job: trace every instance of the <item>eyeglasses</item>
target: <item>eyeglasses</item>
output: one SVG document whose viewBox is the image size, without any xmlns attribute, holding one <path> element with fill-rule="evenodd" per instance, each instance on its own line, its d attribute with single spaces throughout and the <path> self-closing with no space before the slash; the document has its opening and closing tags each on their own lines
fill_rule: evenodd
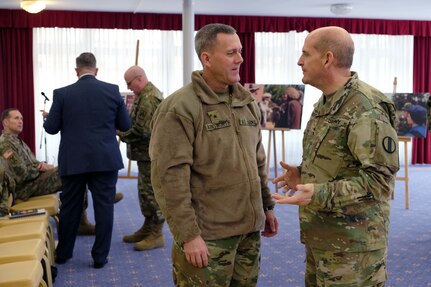
<svg viewBox="0 0 431 287">
<path fill-rule="evenodd" d="M 141 76 L 142 75 L 138 75 L 136 76 L 128 82 L 126 82 L 128 88 L 131 84 L 132 84 L 134 80 Z"/>
</svg>

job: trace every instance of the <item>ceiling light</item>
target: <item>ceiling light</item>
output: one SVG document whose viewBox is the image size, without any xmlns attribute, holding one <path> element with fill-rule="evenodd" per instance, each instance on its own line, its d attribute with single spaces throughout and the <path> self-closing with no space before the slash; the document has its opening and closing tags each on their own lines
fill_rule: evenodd
<svg viewBox="0 0 431 287">
<path fill-rule="evenodd" d="M 21 8 L 30 13 L 38 13 L 45 9 L 46 5 L 44 1 L 32 0 L 22 0 L 20 4 Z"/>
<path fill-rule="evenodd" d="M 330 9 L 331 12 L 336 15 L 344 15 L 350 13 L 352 9 L 352 6 L 349 4 L 342 3 L 338 3 L 336 4 L 331 4 Z"/>
</svg>

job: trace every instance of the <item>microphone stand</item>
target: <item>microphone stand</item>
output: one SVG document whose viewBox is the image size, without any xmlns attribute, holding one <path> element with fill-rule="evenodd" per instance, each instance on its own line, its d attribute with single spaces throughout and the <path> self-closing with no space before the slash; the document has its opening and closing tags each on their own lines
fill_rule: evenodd
<svg viewBox="0 0 431 287">
<path fill-rule="evenodd" d="M 47 143 L 46 134 L 42 123 L 41 137 L 40 140 L 40 149 L 42 149 L 42 143 L 44 140 L 45 148 L 45 163 L 48 163 L 47 148 Z M 45 111 L 46 104 L 47 100 L 46 96 L 44 99 L 43 110 Z M 45 118 L 43 118 L 43 123 L 45 120 Z"/>
</svg>

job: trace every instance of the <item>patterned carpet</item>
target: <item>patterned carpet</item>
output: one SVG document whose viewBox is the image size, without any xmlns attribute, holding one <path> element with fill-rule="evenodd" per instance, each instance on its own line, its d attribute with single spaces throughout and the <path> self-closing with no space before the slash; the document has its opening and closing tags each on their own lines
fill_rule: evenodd
<svg viewBox="0 0 431 287">
<path fill-rule="evenodd" d="M 166 224 L 164 230 L 166 247 L 144 252 L 133 251 L 133 244 L 122 243 L 122 235 L 131 233 L 140 227 L 143 220 L 138 206 L 136 186 L 136 180 L 130 179 L 120 179 L 118 183 L 118 191 L 124 192 L 125 198 L 115 206 L 115 223 L 109 263 L 102 269 L 92 269 L 90 252 L 94 237 L 85 236 L 78 237 L 75 248 L 73 259 L 63 265 L 58 265 L 58 276 L 54 287 L 82 287 L 133 286 L 164 287 L 173 286 L 171 273 L 170 254 L 172 239 Z M 409 167 L 410 189 L 410 209 L 405 210 L 404 187 L 404 181 L 397 181 L 395 195 L 392 207 L 388 262 L 389 279 L 386 287 L 431 287 L 431 216 L 430 212 L 431 200 L 431 165 L 417 165 Z M 262 263 L 258 286 L 263 287 L 303 287 L 304 265 L 304 250 L 303 245 L 299 243 L 299 232 L 296 206 L 276 206 L 276 213 L 280 222 L 280 231 L 278 237 L 262 240 Z M 90 216 L 92 216 L 92 208 L 89 208 Z"/>
</svg>

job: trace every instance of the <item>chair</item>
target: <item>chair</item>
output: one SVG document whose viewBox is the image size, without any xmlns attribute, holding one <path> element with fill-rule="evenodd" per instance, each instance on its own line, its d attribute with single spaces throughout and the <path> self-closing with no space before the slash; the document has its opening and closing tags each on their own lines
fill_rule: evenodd
<svg viewBox="0 0 431 287">
<path fill-rule="evenodd" d="M 3 243 L 0 243 L 0 265 L 9 263 L 25 261 L 34 260 L 41 262 L 43 269 L 43 279 L 47 284 L 48 287 L 53 287 L 51 268 L 51 261 L 48 259 L 49 253 L 44 243 L 41 239 L 29 239 L 27 240 L 22 240 Z"/>
<path fill-rule="evenodd" d="M 55 242 L 53 230 L 52 226 L 49 221 L 49 216 L 46 212 L 45 214 L 26 217 L 11 219 L 4 219 L 0 221 L 0 228 L 5 226 L 9 226 L 18 224 L 36 222 L 41 222 L 47 224 L 47 242 L 46 247 L 48 251 L 47 255 L 51 262 L 54 262 L 54 256 Z"/>
<path fill-rule="evenodd" d="M 43 269 L 40 261 L 36 260 L 28 260 L 26 261 L 21 261 L 10 263 L 0 264 L 0 287 L 35 287 L 39 286 L 47 287 L 46 283 L 43 279 Z"/>
<path fill-rule="evenodd" d="M 48 213 L 55 221 L 57 228 L 58 226 L 58 216 L 59 212 L 60 204 L 59 198 L 57 194 L 49 194 L 47 195 L 30 197 L 27 201 L 17 200 L 14 205 L 10 206 L 10 211 L 19 211 L 33 209 L 45 209 Z"/>
<path fill-rule="evenodd" d="M 2 226 L 0 226 L 0 243 L 4 243 L 9 242 L 22 240 L 39 238 L 44 242 L 49 253 L 49 258 L 51 262 L 54 262 L 54 253 L 55 245 L 52 239 L 49 238 L 48 225 L 50 223 L 46 222 L 30 222 L 14 224 L 10 224 Z"/>
</svg>

